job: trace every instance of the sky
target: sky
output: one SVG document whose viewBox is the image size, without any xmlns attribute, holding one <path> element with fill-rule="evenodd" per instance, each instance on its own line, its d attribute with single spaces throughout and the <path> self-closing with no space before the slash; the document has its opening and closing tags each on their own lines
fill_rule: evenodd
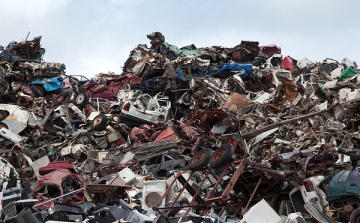
<svg viewBox="0 0 360 223">
<path fill-rule="evenodd" d="M 12 41 L 31 40 L 35 37 L 42 36 L 41 46 L 47 50 L 43 58 L 45 62 L 65 63 L 67 75 L 83 75 L 90 78 L 99 73 L 106 73 L 113 72 L 120 75 L 124 63 L 128 57 L 131 50 L 139 44 L 150 44 L 146 35 L 156 31 L 162 32 L 165 36 L 166 42 L 180 47 L 192 44 L 198 47 L 207 47 L 214 46 L 233 47 L 237 45 L 243 40 L 258 41 L 261 45 L 275 44 L 281 47 L 283 56 L 290 56 L 296 59 L 305 57 L 314 62 L 320 62 L 327 58 L 331 58 L 340 61 L 346 57 L 353 61 L 360 62 L 360 17 L 359 13 L 360 1 L 340 0 L 236 0 L 215 1 L 211 0 L 113 0 L 0 0 L 1 6 L 0 20 L 1 21 L 0 45 L 5 46 Z"/>
</svg>

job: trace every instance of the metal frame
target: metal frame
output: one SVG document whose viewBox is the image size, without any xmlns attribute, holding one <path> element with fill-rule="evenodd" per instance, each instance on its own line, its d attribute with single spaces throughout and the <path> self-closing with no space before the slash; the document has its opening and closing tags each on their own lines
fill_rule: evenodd
<svg viewBox="0 0 360 223">
<path fill-rule="evenodd" d="M 232 161 L 225 165 L 221 173 L 218 176 L 213 169 L 209 167 L 200 171 L 204 173 L 204 179 L 199 183 L 199 187 L 195 190 L 189 183 L 189 182 L 195 172 L 189 170 L 178 172 L 153 210 L 168 209 L 164 216 L 167 218 L 172 208 L 187 208 L 185 215 L 187 215 L 194 206 L 202 209 L 201 216 L 205 216 L 211 209 L 210 204 L 216 204 L 216 209 L 221 209 L 218 214 L 221 216 L 227 208 L 231 208 L 237 215 L 241 216 L 253 205 L 250 203 L 266 198 L 270 199 L 270 206 L 274 206 L 278 194 L 274 186 L 283 179 L 283 175 L 280 171 L 273 170 L 267 166 L 249 161 L 245 158 L 233 161 Z M 176 181 L 180 182 L 183 186 L 178 193 L 171 206 L 163 208 L 159 208 L 162 202 L 170 191 Z M 247 199 L 234 199 L 229 196 L 235 187 L 245 189 L 251 196 Z M 179 206 L 174 207 L 181 195 L 185 189 L 191 194 L 192 199 L 189 205 L 179 207 Z M 207 197 L 201 197 L 200 192 L 202 187 L 207 180 L 212 184 L 212 188 Z M 226 175 L 231 177 L 220 195 L 215 195 L 219 186 L 225 181 L 223 179 Z M 244 170 L 253 172 L 252 176 L 243 176 Z M 210 179 L 211 174 L 217 181 L 213 183 Z M 190 174 L 187 180 L 182 175 L 188 173 Z"/>
</svg>

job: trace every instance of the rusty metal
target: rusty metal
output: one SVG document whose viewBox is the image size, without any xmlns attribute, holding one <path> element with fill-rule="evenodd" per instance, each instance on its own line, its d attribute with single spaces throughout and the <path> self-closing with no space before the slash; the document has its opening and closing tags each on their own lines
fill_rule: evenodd
<svg viewBox="0 0 360 223">
<path fill-rule="evenodd" d="M 55 201 L 60 199 L 69 195 L 73 195 L 77 193 L 81 192 L 86 194 L 86 192 L 85 188 L 82 188 L 78 189 L 68 193 L 62 195 L 51 199 L 45 201 L 37 204 L 33 206 L 33 208 L 43 205 L 47 203 Z"/>
<path fill-rule="evenodd" d="M 122 199 L 124 199 L 127 197 L 126 192 L 126 190 L 131 189 L 131 186 L 121 186 L 115 185 L 95 184 L 89 184 L 86 189 L 89 193 L 94 195 L 93 198 L 94 203 L 105 203 L 111 201 Z"/>
<path fill-rule="evenodd" d="M 222 178 L 225 176 L 227 168 L 228 168 L 228 163 L 224 168 L 220 176 L 219 177 L 219 178 L 213 187 L 213 188 L 210 192 L 206 199 L 205 200 L 206 203 L 209 204 L 214 202 L 221 201 L 222 199 L 222 197 L 212 197 L 212 196 L 217 189 L 219 185 L 222 181 Z"/>
<path fill-rule="evenodd" d="M 345 213 L 349 214 L 354 211 L 354 207 L 352 205 L 348 204 L 346 205 L 345 205 L 343 209 Z"/>
<path fill-rule="evenodd" d="M 246 213 L 247 209 L 249 206 L 249 205 L 253 198 L 262 180 L 261 178 L 260 178 L 252 194 L 251 195 L 251 196 L 249 200 L 242 213 L 242 214 Z"/>
<path fill-rule="evenodd" d="M 221 107 L 226 110 L 234 113 L 235 115 L 241 109 L 249 105 L 249 100 L 244 95 L 237 93 L 233 93 L 222 105 Z"/>
<path fill-rule="evenodd" d="M 166 197 L 175 181 L 178 180 L 183 186 L 178 195 L 177 198 L 183 193 L 185 189 L 194 197 L 188 206 L 176 207 L 177 208 L 187 208 L 186 213 L 188 214 L 191 207 L 199 207 L 203 209 L 200 215 L 205 216 L 210 210 L 208 204 L 216 204 L 216 209 L 220 209 L 220 216 L 227 208 L 231 208 L 237 215 L 242 215 L 250 206 L 259 190 L 260 185 L 263 183 L 269 186 L 261 190 L 261 198 L 272 198 L 270 204 L 272 207 L 277 198 L 276 193 L 268 193 L 273 187 L 277 183 L 284 177 L 280 172 L 272 170 L 265 165 L 249 162 L 245 159 L 241 159 L 239 160 L 233 161 L 226 165 L 219 176 L 216 175 L 213 169 L 209 168 L 205 170 L 205 176 L 199 185 L 199 187 L 196 191 L 192 186 L 188 184 L 189 180 L 192 176 L 193 172 L 189 171 L 182 171 L 177 174 L 157 204 L 156 208 L 160 206 L 162 200 Z M 229 199 L 229 195 L 237 184 L 241 185 L 247 191 L 251 192 L 251 196 L 248 200 L 242 201 L 236 201 L 232 203 Z M 212 183 L 209 177 L 210 174 L 216 177 L 216 182 L 206 198 L 204 199 L 199 196 L 199 194 L 204 183 L 208 180 Z M 233 173 L 232 176 L 220 196 L 214 197 L 214 194 L 226 174 L 230 169 Z M 250 178 L 257 179 L 257 182 L 254 189 L 251 182 L 247 180 L 251 177 L 241 176 L 244 170 L 251 171 L 255 170 L 256 174 Z M 178 199 L 176 198 L 170 208 L 167 206 L 168 210 L 165 215 L 166 218 L 174 206 Z M 272 178 L 274 182 L 271 183 L 262 172 L 267 172 Z M 187 180 L 181 175 L 185 173 L 191 173 L 190 177 Z M 246 163 L 250 165 L 247 169 L 245 166 Z M 246 205 L 242 213 L 241 209 Z M 199 205 L 194 205 L 196 201 Z M 258 200 L 257 196 L 256 200 Z"/>
<path fill-rule="evenodd" d="M 195 201 L 201 205 L 198 206 L 203 206 L 206 204 L 205 203 L 199 195 L 198 195 L 200 191 L 201 187 L 199 187 L 199 189 L 195 191 L 188 183 L 188 182 L 191 178 L 194 172 L 193 172 L 189 170 L 185 171 L 181 171 L 177 173 L 177 174 L 169 185 L 167 189 L 162 196 L 158 202 L 154 209 L 160 209 L 159 207 L 164 199 L 165 199 L 167 195 L 170 191 L 174 183 L 178 180 L 183 186 L 179 193 L 179 195 L 174 201 L 172 205 L 166 213 L 165 216 L 167 217 L 169 213 L 177 201 L 178 199 L 185 189 L 192 195 L 193 199 L 190 205 L 190 206 L 194 204 L 196 202 Z M 190 173 L 188 180 L 184 180 L 186 179 L 182 176 L 182 174 L 186 174 L 184 173 Z M 205 180 L 202 181 L 205 182 Z"/>
<path fill-rule="evenodd" d="M 180 173 L 179 171 L 172 181 L 168 186 L 162 197 L 161 197 L 156 206 L 156 208 L 160 208 L 157 206 L 161 205 L 163 199 L 166 197 L 173 185 L 176 181 L 179 176 L 180 175 L 186 173 L 191 173 L 191 171 L 181 171 Z"/>
<path fill-rule="evenodd" d="M 199 185 L 198 189 L 196 190 L 195 194 L 199 194 L 200 190 L 201 190 L 203 185 L 205 182 L 205 180 L 203 180 Z M 211 171 L 211 170 L 209 167 L 206 172 L 206 174 L 204 178 L 205 179 L 207 179 Z M 195 201 L 196 201 L 194 197 L 193 198 L 189 205 L 192 206 L 190 205 L 194 205 Z M 186 211 L 185 215 L 187 215 L 191 209 L 192 208 L 188 208 Z M 212 183 L 210 180 L 209 181 Z"/>
<path fill-rule="evenodd" d="M 210 132 L 214 124 L 216 124 L 216 122 L 220 122 L 224 120 L 224 119 L 229 116 L 221 109 L 209 109 L 197 114 L 194 118 L 187 123 L 187 125 L 191 126 L 195 126 L 201 129 L 206 132 Z"/>
<path fill-rule="evenodd" d="M 227 150 L 225 147 L 223 148 L 222 148 L 219 150 L 218 150 L 213 154 L 214 160 L 218 160 L 222 158 Z"/>
<path fill-rule="evenodd" d="M 135 158 L 138 160 L 144 160 L 151 157 L 172 151 L 176 150 L 176 149 L 181 141 L 182 140 L 175 138 L 177 139 L 173 139 L 157 142 L 150 142 L 137 145 L 127 148 L 122 151 L 122 153 L 129 151 L 135 154 Z"/>
<path fill-rule="evenodd" d="M 245 167 L 245 159 L 241 159 L 233 162 L 231 163 L 234 164 L 239 163 L 239 164 L 236 170 L 233 174 L 230 181 L 226 187 L 224 191 L 220 197 L 212 197 L 217 187 L 221 182 L 222 179 L 226 173 L 229 167 L 229 164 L 226 165 L 223 170 L 219 178 L 219 179 L 214 186 L 214 189 L 213 189 L 205 200 L 205 202 L 209 204 L 210 203 L 220 201 L 225 201 L 226 198 L 230 193 L 242 172 Z"/>
<path fill-rule="evenodd" d="M 242 136 L 246 139 L 254 137 L 262 133 L 278 127 L 279 127 L 295 122 L 314 116 L 318 115 L 331 111 L 337 104 L 338 103 L 333 103 L 329 108 L 316 112 L 297 117 L 287 120 L 275 123 L 261 128 L 253 131 L 242 134 Z M 359 99 L 356 100 L 360 100 L 360 97 Z"/>
<path fill-rule="evenodd" d="M 178 158 L 185 163 L 191 158 L 197 164 L 205 155 L 194 156 L 200 149 L 207 148 L 214 150 L 213 161 L 219 161 L 225 152 L 214 148 L 229 142 L 235 149 L 234 160 L 217 168 L 205 167 L 197 172 L 187 171 L 175 172 L 174 179 L 161 198 L 158 207 L 173 193 L 176 184 L 176 196 L 172 198 L 174 203 L 160 209 L 167 215 L 182 208 L 186 215 L 192 212 L 202 216 L 212 211 L 219 216 L 248 213 L 251 207 L 263 199 L 271 206 L 289 199 L 286 195 L 293 186 L 303 184 L 305 177 L 322 175 L 335 170 L 359 166 L 360 161 L 356 161 L 359 154 L 354 149 L 350 152 L 346 148 L 359 148 L 360 142 L 357 132 L 360 126 L 358 114 L 360 99 L 355 79 L 347 81 L 330 81 L 330 76 L 338 75 L 350 67 L 355 75 L 359 74 L 356 63 L 345 58 L 343 62 L 324 61 L 316 64 L 304 58 L 297 64 L 294 58 L 277 55 L 271 58 L 258 53 L 269 55 L 280 52 L 280 48 L 274 45 L 260 47 L 258 42 L 243 41 L 237 46 L 230 48 L 216 46 L 198 49 L 202 53 L 182 58 L 170 49 L 166 49 L 167 62 L 161 61 L 165 57 L 161 49 L 148 48 L 144 43 L 137 46 L 124 66 L 124 72 L 120 75 L 101 73 L 91 80 L 69 78 L 69 82 L 64 82 L 65 89 L 49 92 L 44 88 L 30 87 L 30 81 L 43 77 L 64 77 L 66 68 L 64 64 L 42 62 L 45 51 L 40 44 L 41 36 L 31 41 L 12 42 L 6 47 L 0 46 L 0 95 L 3 103 L 0 115 L 0 127 L 10 127 L 1 134 L 0 153 L 14 167 L 9 174 L 4 170 L 4 189 L 9 189 L 16 180 L 16 188 L 25 181 L 34 181 L 31 197 L 40 200 L 51 199 L 41 207 L 53 202 L 53 198 L 62 195 L 57 201 L 73 205 L 91 197 L 81 191 L 67 196 L 68 192 L 83 188 L 90 192 L 95 204 L 122 199 L 139 203 L 140 191 L 131 190 L 136 196 L 130 199 L 129 186 L 98 184 L 89 185 L 88 177 L 92 179 L 115 173 L 127 168 L 142 176 L 140 181 L 131 185 L 141 187 L 141 181 L 170 176 L 170 166 L 155 171 L 152 165 L 165 166 L 166 158 L 162 159 L 165 152 L 168 158 Z M 119 91 L 128 88 L 146 92 L 147 96 L 166 95 L 166 103 L 171 103 L 170 121 L 136 127 L 121 122 L 118 116 L 125 102 Z M 100 112 L 110 118 L 105 131 L 92 131 L 89 125 L 91 120 L 95 123 L 99 121 L 91 112 Z M 98 151 L 96 157 L 90 157 L 82 147 L 75 147 L 84 132 L 90 136 L 89 149 Z M 251 66 L 248 71 L 229 68 L 220 72 L 219 68 L 227 62 L 246 63 Z M 73 165 L 57 162 L 58 165 L 44 167 L 37 159 L 47 156 L 49 161 L 69 160 Z M 89 92 L 90 101 L 85 105 L 78 104 L 76 98 L 79 93 Z M 350 215 L 359 204 L 343 206 L 338 210 L 343 215 Z M 153 108 L 160 106 L 145 96 L 140 107 Z M 351 163 L 342 159 L 338 166 L 334 164 L 342 154 L 349 155 Z M 191 196 L 185 206 L 179 207 L 180 200 L 185 194 Z M 196 46 L 187 46 L 179 50 L 195 50 Z M 323 108 L 326 99 L 334 103 Z M 340 147 L 330 146 L 330 142 L 337 142 Z M 16 106 L 16 112 L 10 112 L 10 107 Z M 175 170 L 184 166 L 170 165 Z M 19 120 L 19 111 L 26 114 Z M 9 124 L 13 117 L 15 122 L 13 127 Z M 254 161 L 239 158 L 251 157 Z M 152 172 L 154 177 L 144 175 Z M 88 174 L 80 177 L 79 172 Z M 331 211 L 336 209 L 330 204 Z M 16 177 L 10 177 L 17 171 Z M 326 194 L 327 187 L 323 182 Z M 105 177 L 101 182 L 108 181 Z M 269 110 L 274 114 L 267 114 Z"/>
<path fill-rule="evenodd" d="M 192 176 L 194 172 L 191 172 L 190 176 L 189 177 L 183 185 L 183 186 L 179 192 L 179 194 L 182 194 L 188 184 L 188 183 L 191 179 Z M 171 206 L 167 212 L 166 211 L 165 217 L 169 217 L 168 216 L 171 210 L 171 208 L 173 208 L 176 203 L 180 197 L 181 196 L 177 196 L 173 202 Z M 157 207 L 159 204 L 158 202 Z M 163 199 L 162 197 L 161 201 Z M 169 188 L 171 188 L 170 186 Z"/>
<path fill-rule="evenodd" d="M 267 111 L 269 108 L 277 112 L 278 112 L 281 110 L 274 105 L 272 104 L 265 104 L 263 108 L 263 111 Z"/>
<path fill-rule="evenodd" d="M 204 183 L 208 180 L 212 183 L 209 177 L 210 174 L 216 176 L 211 168 L 206 169 L 205 176 L 201 182 L 196 190 L 190 185 L 188 183 L 192 176 L 194 172 L 190 171 L 182 171 L 178 173 L 168 187 L 168 188 L 162 196 L 155 208 L 157 210 L 160 205 L 169 192 L 173 184 L 178 180 L 183 186 L 178 195 L 171 206 L 167 208 L 170 209 L 166 212 L 165 217 L 167 217 L 174 206 L 178 199 L 185 189 L 192 195 L 193 199 L 188 206 L 181 206 L 188 208 L 186 213 L 189 213 L 191 207 L 194 207 L 196 201 L 199 205 L 195 207 L 203 207 L 202 216 L 206 215 L 210 209 L 208 208 L 208 204 L 216 203 L 218 206 L 218 208 L 222 208 L 222 212 L 228 207 L 232 208 L 236 213 L 240 215 L 240 213 L 234 205 L 230 204 L 227 200 L 227 198 L 231 192 L 235 184 L 241 173 L 245 167 L 245 159 L 240 159 L 242 160 L 233 161 L 225 166 L 222 172 L 213 186 L 213 189 L 209 193 L 206 199 L 200 198 L 199 194 Z M 236 169 L 233 174 L 229 182 L 226 186 L 222 194 L 217 197 L 213 197 L 214 192 L 215 192 L 218 186 L 223 180 L 223 178 L 229 169 Z M 187 180 L 181 175 L 187 173 L 191 173 Z M 235 164 L 238 167 L 234 167 Z M 176 208 L 182 208 L 177 206 Z"/>
<path fill-rule="evenodd" d="M 193 162 L 196 163 L 200 161 L 205 157 L 206 153 L 204 152 L 200 153 L 197 157 L 196 155 Z"/>
</svg>

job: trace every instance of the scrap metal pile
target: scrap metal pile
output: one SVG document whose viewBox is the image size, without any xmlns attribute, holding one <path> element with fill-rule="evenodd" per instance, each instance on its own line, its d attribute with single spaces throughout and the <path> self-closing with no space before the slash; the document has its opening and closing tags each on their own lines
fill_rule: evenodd
<svg viewBox="0 0 360 223">
<path fill-rule="evenodd" d="M 360 218 L 360 178 L 357 170 L 360 165 L 360 111 L 359 70 L 356 63 L 346 58 L 340 62 L 327 58 L 321 62 L 312 62 L 306 58 L 296 59 L 281 54 L 281 48 L 275 45 L 262 46 L 257 41 L 241 41 L 239 45 L 229 48 L 217 46 L 198 48 L 194 44 L 180 48 L 167 42 L 161 32 L 155 32 L 147 35 L 151 45 L 140 44 L 133 50 L 124 65 L 122 74 L 99 74 L 90 80 L 85 77 L 65 74 L 65 64 L 44 62 L 45 49 L 40 44 L 41 37 L 9 44 L 0 48 L 0 103 L 1 191 L 1 221 L 6 222 L 31 222 L 74 221 L 107 223 L 121 221 L 137 223 L 150 222 L 265 222 L 348 222 L 358 222 Z"/>
</svg>

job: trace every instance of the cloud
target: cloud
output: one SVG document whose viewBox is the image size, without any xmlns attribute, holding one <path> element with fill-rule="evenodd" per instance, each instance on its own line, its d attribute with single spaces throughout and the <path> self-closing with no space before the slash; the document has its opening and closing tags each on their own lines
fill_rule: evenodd
<svg viewBox="0 0 360 223">
<path fill-rule="evenodd" d="M 357 37 L 359 32 L 357 20 L 357 9 L 360 3 L 348 0 L 341 1 L 309 0 L 284 1 L 280 0 L 266 1 L 260 0 L 248 1 L 230 0 L 223 2 L 212 0 L 204 0 L 192 1 L 188 0 L 176 1 L 156 0 L 152 1 L 144 0 L 121 1 L 115 0 L 50 0 L 35 0 L 29 1 L 14 0 L 3 2 L 1 17 L 3 30 L 0 39 L 0 45 L 5 45 L 12 40 L 19 41 L 25 38 L 30 30 L 29 39 L 39 35 L 43 36 L 42 45 L 46 50 L 45 61 L 66 63 L 68 74 L 80 74 L 90 77 L 100 72 L 110 72 L 120 73 L 121 69 L 131 50 L 139 44 L 150 44 L 145 35 L 155 31 L 161 31 L 166 37 L 166 41 L 179 47 L 191 44 L 201 47 L 216 45 L 227 47 L 232 47 L 238 44 L 243 40 L 259 41 L 261 45 L 276 44 L 282 48 L 284 56 L 290 55 L 295 58 L 306 57 L 314 61 L 319 61 L 329 57 L 340 60 L 346 56 L 355 61 L 359 50 Z"/>
</svg>

